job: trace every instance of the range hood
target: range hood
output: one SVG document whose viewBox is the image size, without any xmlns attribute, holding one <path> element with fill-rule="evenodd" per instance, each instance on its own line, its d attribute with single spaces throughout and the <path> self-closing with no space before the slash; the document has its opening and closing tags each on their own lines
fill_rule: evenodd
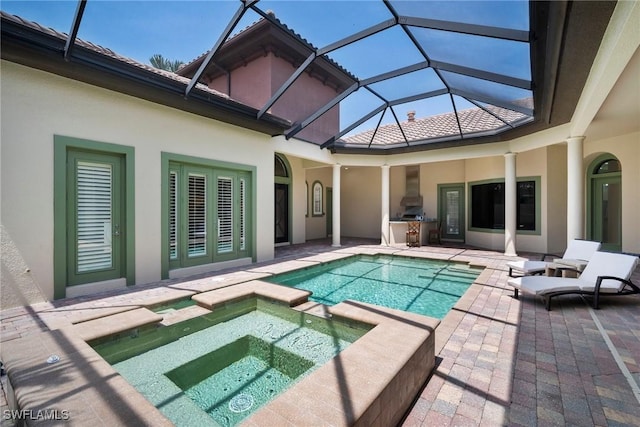
<svg viewBox="0 0 640 427">
<path fill-rule="evenodd" d="M 420 173 L 419 166 L 406 166 L 406 179 L 405 196 L 401 199 L 400 205 L 407 208 L 412 207 L 420 207 L 421 211 L 423 204 L 423 199 L 420 193 Z"/>
<path fill-rule="evenodd" d="M 421 196 L 406 196 L 401 199 L 400 205 L 404 207 L 418 207 L 422 208 L 423 202 L 423 197 Z"/>
</svg>

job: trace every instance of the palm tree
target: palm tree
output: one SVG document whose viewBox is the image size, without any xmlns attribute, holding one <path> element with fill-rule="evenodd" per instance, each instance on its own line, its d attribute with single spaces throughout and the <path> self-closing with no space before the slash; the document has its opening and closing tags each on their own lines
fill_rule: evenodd
<svg viewBox="0 0 640 427">
<path fill-rule="evenodd" d="M 150 59 L 151 65 L 156 68 L 168 71 L 175 72 L 185 63 L 178 60 L 170 60 L 164 57 L 160 54 L 154 54 Z"/>
</svg>

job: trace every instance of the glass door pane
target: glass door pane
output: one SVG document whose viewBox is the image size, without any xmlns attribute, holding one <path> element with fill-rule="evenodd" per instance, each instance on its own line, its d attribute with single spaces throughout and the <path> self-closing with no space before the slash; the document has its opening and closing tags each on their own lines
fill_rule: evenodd
<svg viewBox="0 0 640 427">
<path fill-rule="evenodd" d="M 602 242 L 603 248 L 607 250 L 617 251 L 621 250 L 621 185 L 619 177 L 606 177 L 604 178 L 595 178 L 593 184 L 594 193 L 593 208 L 593 238 Z"/>
<path fill-rule="evenodd" d="M 279 243 L 288 242 L 289 238 L 288 233 L 288 208 L 289 204 L 288 197 L 288 184 L 275 183 L 275 243 Z"/>
<path fill-rule="evenodd" d="M 445 226 L 447 235 L 453 235 L 458 236 L 460 233 L 460 218 L 459 214 L 460 200 L 460 195 L 459 191 L 446 191 L 445 196 L 446 200 Z"/>
<path fill-rule="evenodd" d="M 464 241 L 465 220 L 464 219 L 464 185 L 447 185 L 445 186 L 440 186 L 439 203 L 439 218 L 441 229 L 441 238 L 459 241 Z"/>
</svg>

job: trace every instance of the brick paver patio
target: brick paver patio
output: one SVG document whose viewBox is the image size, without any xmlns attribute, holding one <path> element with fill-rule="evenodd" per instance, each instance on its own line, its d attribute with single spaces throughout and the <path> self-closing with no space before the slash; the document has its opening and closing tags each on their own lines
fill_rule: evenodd
<svg viewBox="0 0 640 427">
<path fill-rule="evenodd" d="M 592 310 L 589 299 L 578 296 L 565 296 L 553 299 L 551 311 L 546 311 L 542 302 L 526 295 L 516 300 L 507 282 L 507 270 L 504 265 L 510 258 L 496 252 L 466 248 L 432 246 L 408 249 L 404 247 L 383 248 L 369 241 L 343 239 L 343 248 L 332 248 L 326 240 L 276 249 L 276 260 L 261 265 L 269 265 L 339 250 L 347 251 L 353 246 L 372 251 L 413 251 L 416 255 L 447 259 L 465 260 L 484 265 L 491 270 L 477 291 L 465 294 L 469 309 L 454 309 L 442 322 L 436 333 L 436 369 L 403 422 L 403 426 L 544 426 L 548 425 L 603 426 L 639 426 L 640 420 L 640 295 L 602 298 L 600 310 Z M 169 281 L 130 289 L 125 292 L 70 299 L 0 311 L 0 342 L 3 352 L 10 351 L 11 341 L 81 317 L 88 319 L 100 310 L 113 310 L 113 305 L 133 305 L 138 299 L 179 292 L 187 294 L 197 292 L 209 275 L 189 279 L 180 290 L 168 287 L 177 281 Z M 631 278 L 635 284 L 640 283 L 640 267 Z M 2 392 L 0 410 L 7 410 L 6 398 Z M 2 417 L 2 426 L 10 426 L 13 422 Z M 242 269 L 236 269 L 238 277 L 247 274 Z M 6 376 L 2 376 L 2 386 L 6 391 Z M 256 269 L 259 265 L 252 265 L 246 269 Z"/>
</svg>

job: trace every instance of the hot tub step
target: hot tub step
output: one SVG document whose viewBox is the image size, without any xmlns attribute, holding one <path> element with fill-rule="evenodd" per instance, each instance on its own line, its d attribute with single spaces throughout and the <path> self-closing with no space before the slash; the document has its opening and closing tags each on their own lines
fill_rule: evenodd
<svg viewBox="0 0 640 427">
<path fill-rule="evenodd" d="M 87 341 L 133 329 L 144 326 L 158 323 L 162 321 L 163 317 L 145 308 L 136 309 L 76 324 L 72 326 L 77 334 L 83 339 Z"/>
<path fill-rule="evenodd" d="M 323 304 L 311 301 L 303 303 L 291 308 L 295 310 L 314 315 L 320 317 L 327 318 L 332 317 L 329 311 L 329 307 Z"/>
<path fill-rule="evenodd" d="M 160 324 L 164 326 L 168 326 L 190 319 L 211 313 L 212 311 L 200 306 L 196 305 L 171 312 L 163 314 L 163 319 Z"/>
</svg>

